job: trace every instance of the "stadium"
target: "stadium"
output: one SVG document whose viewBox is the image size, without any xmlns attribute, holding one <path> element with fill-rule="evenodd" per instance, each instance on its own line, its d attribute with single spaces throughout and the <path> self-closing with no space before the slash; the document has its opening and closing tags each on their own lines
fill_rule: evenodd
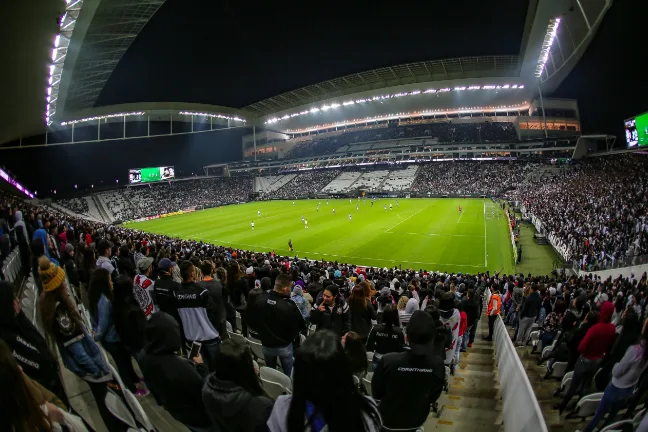
<svg viewBox="0 0 648 432">
<path fill-rule="evenodd" d="M 359 61 L 339 75 L 309 71 L 304 53 L 304 74 L 284 78 L 288 85 L 269 87 L 280 71 L 294 68 L 294 53 L 257 68 L 255 82 L 247 78 L 249 64 L 235 65 L 231 81 L 198 86 L 188 65 L 138 79 L 135 70 L 157 56 L 146 38 L 164 46 L 164 30 L 185 6 L 174 0 L 65 0 L 42 6 L 42 14 L 34 18 L 17 5 L 10 31 L 21 54 L 9 58 L 13 80 L 5 84 L 0 135 L 0 317 L 0 355 L 17 398 L 4 405 L 36 407 L 7 417 L 7 428 L 164 431 L 349 430 L 468 430 L 503 431 L 648 430 L 644 401 L 648 391 L 645 312 L 648 283 L 646 201 L 648 122 L 645 106 L 614 119 L 614 130 L 591 120 L 591 110 L 607 110 L 567 95 L 577 68 L 591 68 L 592 52 L 610 32 L 598 31 L 626 7 L 611 0 L 532 0 L 498 10 L 521 29 L 517 52 L 486 54 L 477 41 L 465 44 L 480 55 L 459 56 L 392 63 Z M 164 81 L 165 95 L 141 96 L 148 82 Z M 34 396 L 33 386 L 43 387 L 59 404 Z M 192 53 L 197 34 L 183 34 L 183 48 Z M 256 42 L 242 57 L 262 57 Z M 480 22 L 475 34 L 499 33 Z M 407 45 L 406 28 L 402 34 L 394 38 Z M 336 54 L 333 35 L 327 56 Z"/>
</svg>

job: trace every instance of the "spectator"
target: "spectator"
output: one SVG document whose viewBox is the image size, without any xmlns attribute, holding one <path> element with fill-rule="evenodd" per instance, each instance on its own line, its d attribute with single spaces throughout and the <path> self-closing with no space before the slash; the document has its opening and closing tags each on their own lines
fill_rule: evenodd
<svg viewBox="0 0 648 432">
<path fill-rule="evenodd" d="M 89 299 L 89 309 L 92 320 L 93 331 L 95 341 L 102 344 L 105 350 L 110 353 L 114 360 L 122 380 L 127 389 L 137 396 L 145 397 L 150 393 L 146 389 L 137 389 L 136 384 L 140 381 L 132 366 L 131 355 L 121 342 L 112 321 L 112 312 L 113 287 L 110 273 L 104 268 L 97 268 L 91 277 L 88 295 Z"/>
<path fill-rule="evenodd" d="M 89 382 L 106 382 L 113 378 L 101 356 L 100 351 L 92 339 L 86 332 L 81 318 L 67 289 L 64 271 L 54 264 L 43 255 L 39 260 L 39 273 L 43 286 L 43 292 L 39 300 L 41 317 L 46 338 L 52 350 L 58 345 L 61 356 L 66 367 L 78 376 Z"/>
<path fill-rule="evenodd" d="M 121 246 L 119 255 L 118 266 L 118 271 L 120 274 L 129 276 L 132 280 L 136 276 L 136 272 L 133 259 L 130 254 L 128 246 Z"/>
<path fill-rule="evenodd" d="M 446 366 L 450 366 L 452 371 L 458 365 L 455 361 L 456 354 L 455 353 L 459 337 L 460 318 L 461 318 L 459 310 L 455 309 L 455 295 L 451 292 L 447 292 L 442 295 L 438 306 L 441 323 L 451 331 L 451 345 L 446 349 L 444 362 Z"/>
<path fill-rule="evenodd" d="M 382 319 L 382 323 L 377 325 L 372 328 L 368 337 L 367 350 L 374 351 L 373 360 L 372 359 L 374 369 L 383 355 L 393 352 L 397 353 L 402 352 L 405 341 L 403 331 L 400 327 L 398 312 L 391 305 L 387 305 L 383 311 Z"/>
<path fill-rule="evenodd" d="M 74 247 L 71 243 L 67 243 L 64 250 L 63 259 L 63 264 L 70 283 L 72 285 L 75 287 L 80 288 L 79 274 L 77 266 L 75 260 L 74 251 Z"/>
<path fill-rule="evenodd" d="M 215 362 L 215 372 L 209 376 L 202 389 L 202 396 L 204 405 L 212 423 L 212 431 L 261 431 L 266 430 L 266 423 L 271 413 L 274 402 L 265 393 L 255 370 L 251 351 L 248 345 L 242 344 L 232 339 L 223 342 L 220 353 Z"/>
<path fill-rule="evenodd" d="M 347 356 L 348 356 L 352 372 L 359 382 L 367 375 L 367 353 L 364 341 L 357 332 L 350 331 L 342 337 L 342 345 Z"/>
<path fill-rule="evenodd" d="M 101 240 L 97 245 L 96 252 L 98 256 L 96 264 L 97 268 L 103 268 L 108 271 L 112 278 L 117 276 L 116 270 L 110 258 L 112 253 L 110 244 L 105 240 Z"/>
<path fill-rule="evenodd" d="M 462 308 L 467 317 L 467 326 L 465 336 L 462 343 L 462 352 L 466 351 L 468 347 L 472 347 L 476 333 L 476 329 L 479 317 L 479 304 L 475 298 L 475 289 L 468 289 L 466 298 L 462 302 Z"/>
<path fill-rule="evenodd" d="M 73 432 L 86 432 L 87 430 L 82 420 L 46 400 L 41 394 L 36 393 L 28 377 L 24 375 L 22 369 L 16 362 L 10 348 L 4 341 L 0 340 L 0 385 L 2 389 L 0 400 L 3 414 L 0 418 L 0 429 L 8 431 L 23 431 L 34 430 L 43 431 L 66 430 Z"/>
<path fill-rule="evenodd" d="M 309 317 L 309 306 L 307 301 L 304 295 L 303 289 L 301 286 L 295 285 L 291 294 L 291 298 L 296 304 L 305 321 L 308 321 Z"/>
<path fill-rule="evenodd" d="M 176 266 L 176 263 L 172 262 L 167 258 L 162 258 L 158 264 L 159 270 L 159 278 L 155 282 L 153 290 L 154 294 L 159 310 L 164 312 L 172 316 L 178 322 L 182 330 L 182 322 L 179 316 L 176 296 L 181 287 L 181 284 L 173 280 L 172 273 L 172 268 Z"/>
<path fill-rule="evenodd" d="M 56 394 L 61 400 L 68 401 L 59 375 L 58 363 L 50 351 L 44 338 L 24 314 L 21 309 L 19 300 L 15 295 L 16 290 L 13 284 L 5 281 L 0 281 L 0 339 L 6 342 L 25 374 L 34 379 L 44 387 Z"/>
<path fill-rule="evenodd" d="M 244 274 L 236 260 L 229 261 L 227 268 L 227 282 L 226 286 L 229 299 L 237 312 L 240 314 L 245 309 L 246 301 L 249 291 L 249 286 Z M 247 336 L 247 324 L 241 316 L 241 323 L 243 335 Z M 236 331 L 236 320 L 232 325 L 234 330 Z"/>
<path fill-rule="evenodd" d="M 538 292 L 538 287 L 535 283 L 530 285 L 530 293 L 526 298 L 522 305 L 520 312 L 520 320 L 518 332 L 517 345 L 520 346 L 524 346 L 529 337 L 533 324 L 537 318 L 539 313 L 542 301 Z"/>
<path fill-rule="evenodd" d="M 200 355 L 192 359 L 186 359 L 175 354 L 181 347 L 180 329 L 176 321 L 169 315 L 163 312 L 159 312 L 152 315 L 147 324 L 146 333 L 146 345 L 138 360 L 145 380 L 156 401 L 161 405 L 178 421 L 183 424 L 193 432 L 205 432 L 211 430 L 211 422 L 202 401 L 202 389 L 204 381 L 209 372 Z"/>
<path fill-rule="evenodd" d="M 493 334 L 494 330 L 494 324 L 497 317 L 500 313 L 501 307 L 501 301 L 498 288 L 494 283 L 490 286 L 491 296 L 487 309 L 488 321 L 488 325 L 489 331 L 488 336 L 484 339 L 488 341 L 492 341 Z"/>
<path fill-rule="evenodd" d="M 356 333 L 366 342 L 367 338 L 372 327 L 372 320 L 377 320 L 377 314 L 370 301 L 365 295 L 365 288 L 369 291 L 369 282 L 364 281 L 354 287 L 348 300 L 350 315 L 351 313 L 351 330 Z"/>
<path fill-rule="evenodd" d="M 461 348 L 463 345 L 463 339 L 468 336 L 465 333 L 467 326 L 467 314 L 463 311 L 461 302 L 457 300 L 455 302 L 455 308 L 460 314 L 460 320 L 458 333 L 458 337 L 457 341 L 455 345 L 455 365 L 459 365 L 460 361 L 460 356 Z"/>
<path fill-rule="evenodd" d="M 220 320 L 215 303 L 205 288 L 198 285 L 195 281 L 195 267 L 190 261 L 183 261 L 180 267 L 183 282 L 176 294 L 176 305 L 182 324 L 184 335 L 188 343 L 201 342 L 201 354 L 210 370 L 219 351 L 221 341 L 220 334 L 216 328 L 220 326 Z"/>
<path fill-rule="evenodd" d="M 342 298 L 338 296 L 339 291 L 337 285 L 332 284 L 324 288 L 322 298 L 317 300 L 311 311 L 311 324 L 316 325 L 316 330 L 327 329 L 332 331 L 340 337 L 341 337 L 349 331 L 351 326 L 350 319 L 349 307 L 346 301 Z"/>
<path fill-rule="evenodd" d="M 145 333 L 147 320 L 133 294 L 133 284 L 131 279 L 125 275 L 120 275 L 115 279 L 113 292 L 112 309 L 112 320 L 118 335 L 121 341 L 132 356 L 137 358 L 145 343 Z"/>
<path fill-rule="evenodd" d="M 385 354 L 378 363 L 372 379 L 372 390 L 374 398 L 380 400 L 379 409 L 385 426 L 392 429 L 417 429 L 425 422 L 430 411 L 430 404 L 435 403 L 442 391 L 445 379 L 445 369 L 442 358 L 433 355 L 435 331 L 436 326 L 432 317 L 427 313 L 420 311 L 415 311 L 412 316 L 407 326 L 407 345 L 405 352 Z"/>
<path fill-rule="evenodd" d="M 612 379 L 610 384 L 606 388 L 598 408 L 594 417 L 587 426 L 584 431 L 589 432 L 593 431 L 606 414 L 609 413 L 608 417 L 603 426 L 604 427 L 613 421 L 619 411 L 632 395 L 633 391 L 641 376 L 648 366 L 648 351 L 645 346 L 648 340 L 648 335 L 644 329 L 640 342 L 635 345 L 628 347 L 621 361 L 615 364 L 612 373 Z"/>
<path fill-rule="evenodd" d="M 198 282 L 198 285 L 207 289 L 209 295 L 213 302 L 215 307 L 215 324 L 217 330 L 223 339 L 227 336 L 226 325 L 226 315 L 225 302 L 223 294 L 223 285 L 218 279 L 214 279 L 214 267 L 212 262 L 206 260 L 202 262 L 200 269 L 203 276 L 202 282 Z"/>
<path fill-rule="evenodd" d="M 548 346 L 552 343 L 562 321 L 566 310 L 566 306 L 564 300 L 557 300 L 554 307 L 554 310 L 545 318 L 542 329 L 542 333 L 540 337 L 542 351 L 547 346 Z"/>
<path fill-rule="evenodd" d="M 350 364 L 341 344 L 341 338 L 336 334 L 324 329 L 308 337 L 302 347 L 296 352 L 292 395 L 278 396 L 267 424 L 269 432 L 303 431 L 306 425 L 312 429 L 321 430 L 326 427 L 330 432 L 356 431 L 379 432 L 382 426 L 380 416 L 373 400 L 360 394 L 353 380 Z"/>
<path fill-rule="evenodd" d="M 571 384 L 561 403 L 557 407 L 561 413 L 567 406 L 574 394 L 579 391 L 584 392 L 588 390 L 591 381 L 603 358 L 609 351 L 613 343 L 616 334 L 615 327 L 610 321 L 614 307 L 611 302 L 604 302 L 601 307 L 601 312 L 599 318 L 599 322 L 591 327 L 587 332 L 585 336 L 578 346 L 578 350 L 581 355 L 575 367 Z"/>
<path fill-rule="evenodd" d="M 263 354 L 269 368 L 276 368 L 278 358 L 281 363 L 283 372 L 290 377 L 293 366 L 293 340 L 306 328 L 306 324 L 296 304 L 290 300 L 290 290 L 292 286 L 292 278 L 288 275 L 282 274 L 277 277 L 273 291 L 261 294 L 256 301 L 255 312 L 252 316 L 251 328 L 257 331 L 262 344 Z"/>
<path fill-rule="evenodd" d="M 134 277 L 133 284 L 133 291 L 134 297 L 138 302 L 146 318 L 148 319 L 159 310 L 155 296 L 154 285 L 154 281 L 149 278 L 151 274 L 151 267 L 153 262 L 153 258 L 143 257 L 137 263 L 139 274 Z"/>
</svg>

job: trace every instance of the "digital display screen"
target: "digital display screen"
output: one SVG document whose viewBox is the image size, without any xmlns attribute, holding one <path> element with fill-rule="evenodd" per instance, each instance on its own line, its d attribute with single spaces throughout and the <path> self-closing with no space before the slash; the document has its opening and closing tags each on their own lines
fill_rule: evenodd
<svg viewBox="0 0 648 432">
<path fill-rule="evenodd" d="M 129 169 L 129 184 L 133 184 L 155 182 L 175 179 L 175 171 L 173 166 L 167 166 L 163 167 Z"/>
<path fill-rule="evenodd" d="M 644 147 L 648 147 L 648 112 L 625 121 L 625 135 L 628 148 Z"/>
<path fill-rule="evenodd" d="M 630 119 L 625 121 L 625 135 L 628 148 L 633 148 L 637 146 L 638 142 L 637 130 L 636 125 L 636 119 Z"/>
</svg>

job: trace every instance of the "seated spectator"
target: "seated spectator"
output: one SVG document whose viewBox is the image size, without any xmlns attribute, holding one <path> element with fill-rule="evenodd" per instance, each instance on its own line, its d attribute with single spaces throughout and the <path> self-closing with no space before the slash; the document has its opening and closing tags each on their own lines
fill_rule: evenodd
<svg viewBox="0 0 648 432">
<path fill-rule="evenodd" d="M 293 395 L 281 395 L 276 401 L 267 424 L 269 432 L 279 432 L 327 429 L 332 432 L 356 431 L 379 432 L 382 426 L 380 416 L 373 400 L 360 394 L 353 380 L 351 366 L 342 346 L 340 336 L 330 331 L 319 331 L 307 338 L 302 347 L 296 352 L 293 379 Z"/>
<path fill-rule="evenodd" d="M 590 432 L 594 430 L 599 422 L 603 419 L 606 413 L 609 413 L 607 420 L 602 427 L 603 428 L 615 420 L 616 415 L 623 406 L 631 397 L 634 389 L 643 373 L 648 366 L 648 334 L 645 329 L 638 344 L 628 347 L 621 361 L 615 364 L 612 373 L 612 379 L 610 383 L 606 388 L 598 408 L 594 417 L 586 427 L 584 432 Z"/>
<path fill-rule="evenodd" d="M 403 331 L 400 325 L 397 310 L 388 304 L 383 311 L 382 319 L 382 323 L 377 325 L 372 328 L 368 337 L 367 348 L 368 351 L 374 351 L 373 360 L 373 367 L 374 369 L 383 355 L 393 352 L 402 352 L 405 342 Z"/>
<path fill-rule="evenodd" d="M 219 355 L 215 362 L 215 372 L 209 376 L 202 389 L 202 396 L 204 405 L 212 423 L 212 431 L 265 431 L 267 422 L 273 407 L 274 401 L 268 397 L 262 387 L 254 367 L 252 354 L 249 346 L 230 339 L 223 341 Z"/>
<path fill-rule="evenodd" d="M 351 326 L 349 308 L 348 304 L 343 298 L 338 296 L 339 292 L 337 285 L 332 284 L 324 287 L 322 298 L 317 300 L 311 311 L 310 323 L 316 326 L 316 330 L 327 329 L 332 331 L 340 337 L 340 338 L 350 330 Z"/>
<path fill-rule="evenodd" d="M 175 354 L 181 349 L 181 342 L 180 329 L 176 321 L 169 315 L 163 312 L 159 312 L 152 315 L 147 324 L 146 333 L 146 344 L 138 360 L 144 379 L 157 402 L 161 405 L 178 421 L 194 432 L 205 432 L 211 430 L 211 421 L 202 402 L 202 387 L 209 372 L 200 355 L 192 359 L 187 359 Z"/>
<path fill-rule="evenodd" d="M 0 429 L 7 431 L 54 431 L 67 430 L 73 432 L 88 432 L 81 418 L 67 412 L 66 407 L 55 397 L 45 389 L 41 387 L 24 375 L 22 370 L 15 360 L 10 348 L 4 341 L 0 340 L 0 385 L 2 389 L 0 393 L 0 402 L 3 414 L 0 418 Z"/>
<path fill-rule="evenodd" d="M 372 379 L 372 392 L 374 398 L 380 400 L 379 409 L 385 426 L 392 429 L 417 429 L 425 422 L 430 411 L 430 404 L 435 403 L 442 391 L 445 379 L 445 368 L 442 359 L 434 355 L 434 341 L 436 326 L 432 317 L 423 311 L 415 311 L 412 316 L 407 326 L 407 334 L 406 338 L 408 345 L 403 353 L 386 353 L 378 363 Z"/>
</svg>

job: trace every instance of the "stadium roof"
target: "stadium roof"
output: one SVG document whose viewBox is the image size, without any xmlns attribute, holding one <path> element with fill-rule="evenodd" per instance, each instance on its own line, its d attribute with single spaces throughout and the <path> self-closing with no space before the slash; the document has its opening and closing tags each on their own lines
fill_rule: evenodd
<svg viewBox="0 0 648 432">
<path fill-rule="evenodd" d="M 518 55 L 467 57 L 410 63 L 360 72 L 314 84 L 259 101 L 236 111 L 251 124 L 264 124 L 274 117 L 282 120 L 273 127 L 279 131 L 320 123 L 323 118 L 302 115 L 296 122 L 284 118 L 350 97 L 364 99 L 382 94 L 425 91 L 424 84 L 438 89 L 470 87 L 517 85 L 516 92 L 474 92 L 467 96 L 435 99 L 433 106 L 417 105 L 416 98 L 402 98 L 392 101 L 386 110 L 439 109 L 493 105 L 512 106 L 533 98 L 538 87 L 548 94 L 556 88 L 573 68 L 585 51 L 613 0 L 529 0 L 521 46 Z M 8 15 L 16 18 L 9 21 L 5 30 L 17 49 L 30 55 L 14 55 L 6 63 L 14 74 L 2 82 L 7 91 L 0 115 L 5 121 L 0 129 L 0 143 L 44 132 L 44 119 L 61 122 L 111 111 L 111 106 L 95 107 L 98 98 L 113 71 L 144 26 L 160 7 L 165 0 L 28 0 L 28 12 L 22 2 L 10 2 Z M 222 113 L 223 107 L 214 106 L 202 112 Z M 345 115 L 362 116 L 355 107 L 345 111 Z M 380 110 L 369 110 L 368 114 L 381 114 Z M 490 101 L 487 94 L 495 96 Z"/>
</svg>

